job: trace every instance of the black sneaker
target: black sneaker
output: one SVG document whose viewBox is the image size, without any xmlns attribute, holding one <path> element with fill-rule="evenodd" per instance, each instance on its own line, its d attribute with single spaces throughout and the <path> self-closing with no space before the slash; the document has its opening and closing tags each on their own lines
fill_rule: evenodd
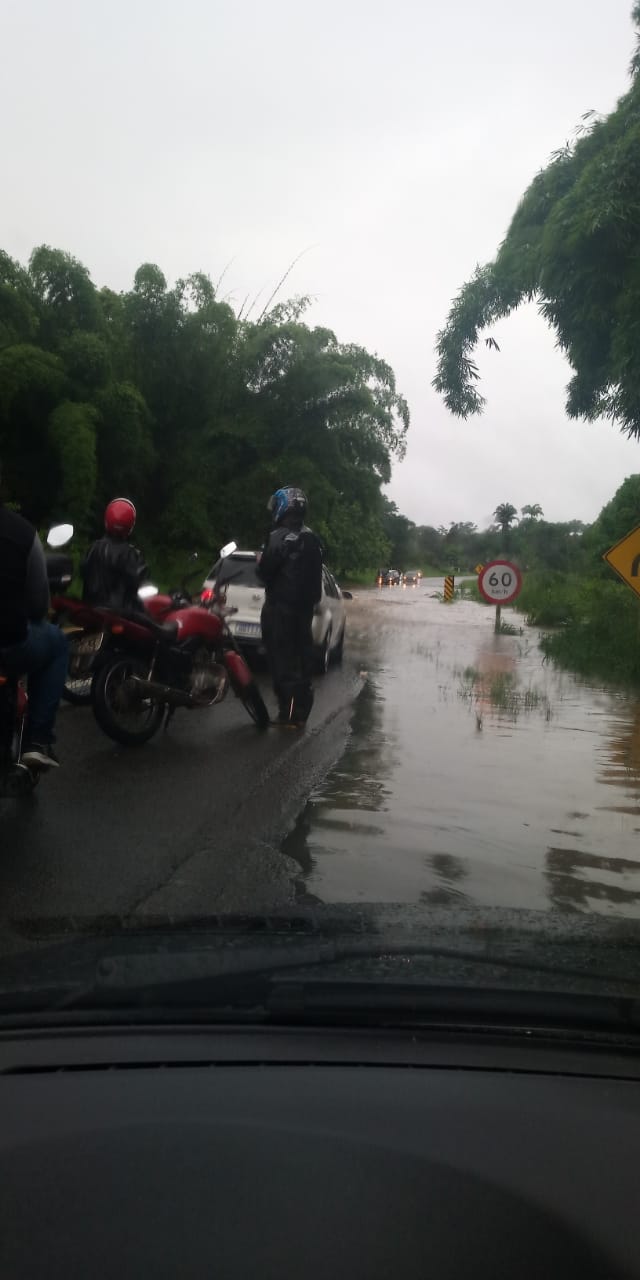
<svg viewBox="0 0 640 1280">
<path fill-rule="evenodd" d="M 24 749 L 21 756 L 21 763 L 32 769 L 41 770 L 46 770 L 59 767 L 59 761 L 52 744 L 46 743 L 30 742 Z"/>
</svg>

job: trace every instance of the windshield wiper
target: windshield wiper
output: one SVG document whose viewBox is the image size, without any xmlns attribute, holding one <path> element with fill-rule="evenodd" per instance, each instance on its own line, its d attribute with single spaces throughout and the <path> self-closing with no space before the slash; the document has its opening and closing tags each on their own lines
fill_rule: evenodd
<svg viewBox="0 0 640 1280">
<path fill-rule="evenodd" d="M 19 983 L 0 989 L 0 1018 L 5 1022 L 19 1016 L 49 1015 L 53 1019 L 72 1014 L 126 1015 L 128 1021 L 181 1017 L 211 1020 L 379 1022 L 383 1019 L 420 1025 L 445 1020 L 496 1018 L 511 1023 L 522 1013 L 527 1021 L 535 1016 L 550 1026 L 557 1016 L 561 1023 L 637 1032 L 640 1027 L 640 1002 L 634 998 L 640 987 L 637 977 L 595 972 L 590 968 L 541 963 L 534 954 L 513 956 L 506 952 L 378 941 L 349 939 L 291 941 L 284 945 L 225 946 L 121 951 L 106 953 L 88 967 L 42 985 Z M 596 982 L 602 994 L 593 994 Z"/>
</svg>

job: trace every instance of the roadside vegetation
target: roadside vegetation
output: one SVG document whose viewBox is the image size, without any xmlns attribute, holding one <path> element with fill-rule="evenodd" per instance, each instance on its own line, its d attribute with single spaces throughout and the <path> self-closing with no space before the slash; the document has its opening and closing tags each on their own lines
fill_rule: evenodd
<svg viewBox="0 0 640 1280">
<path fill-rule="evenodd" d="M 137 270 L 131 290 L 119 293 L 95 285 L 83 264 L 66 252 L 43 245 L 34 250 L 26 268 L 0 250 L 0 451 L 4 472 L 4 496 L 40 527 L 58 519 L 72 519 L 82 541 L 96 535 L 105 503 L 116 494 L 131 496 L 139 510 L 138 537 L 148 556 L 169 577 L 195 547 L 208 559 L 229 538 L 253 547 L 261 542 L 267 527 L 266 499 L 278 484 L 298 483 L 312 495 L 312 523 L 325 542 L 330 563 L 340 572 L 383 563 L 395 552 L 394 537 L 403 520 L 381 490 L 391 477 L 392 460 L 403 455 L 410 414 L 388 363 L 353 343 L 341 343 L 329 329 L 306 324 L 308 297 L 268 303 L 262 310 L 248 300 L 235 311 L 207 275 L 196 273 L 169 285 L 158 265 L 146 263 Z"/>
<path fill-rule="evenodd" d="M 575 132 L 554 153 L 523 194 L 494 260 L 478 268 L 455 297 L 437 341 L 437 369 L 433 384 L 452 413 L 463 420 L 485 410 L 475 352 L 483 347 L 498 354 L 507 341 L 492 330 L 523 303 L 535 302 L 569 362 L 571 373 L 566 396 L 567 415 L 589 421 L 605 416 L 629 436 L 640 438 L 640 370 L 637 357 L 640 296 L 637 286 L 637 244 L 640 227 L 640 170 L 635 162 L 640 142 L 640 1 L 631 10 L 637 39 L 627 88 L 608 117 L 586 110 Z M 640 602 L 602 561 L 602 553 L 640 523 L 640 476 L 630 476 L 591 527 L 546 524 L 538 503 L 522 507 L 518 526 L 515 506 L 504 502 L 494 511 L 504 550 L 525 569 L 525 584 L 516 606 L 534 626 L 553 629 L 540 642 L 550 658 L 586 673 L 640 684 Z M 476 538 L 474 548 L 481 563 L 492 549 Z"/>
</svg>

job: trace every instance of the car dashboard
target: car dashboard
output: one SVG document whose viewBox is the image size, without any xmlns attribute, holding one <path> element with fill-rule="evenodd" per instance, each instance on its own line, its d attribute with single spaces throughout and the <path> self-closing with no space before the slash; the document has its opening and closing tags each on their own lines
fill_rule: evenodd
<svg viewBox="0 0 640 1280">
<path fill-rule="evenodd" d="M 637 1170 L 640 1164 L 640 1091 L 636 1055 L 626 1050 L 493 1036 L 308 1029 L 175 1027 L 8 1032 L 0 1040 L 0 1270 L 6 1277 L 212 1277 L 338 1277 L 372 1280 L 394 1277 L 611 1277 L 639 1275 Z"/>
</svg>

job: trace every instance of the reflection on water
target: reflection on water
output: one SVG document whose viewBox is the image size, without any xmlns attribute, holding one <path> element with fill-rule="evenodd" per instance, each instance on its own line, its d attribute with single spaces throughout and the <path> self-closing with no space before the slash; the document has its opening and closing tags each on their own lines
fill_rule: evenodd
<svg viewBox="0 0 640 1280">
<path fill-rule="evenodd" d="M 323 901 L 409 901 L 436 906 L 461 903 L 639 915 L 640 909 L 640 703 L 636 697 L 586 683 L 543 662 L 533 631 L 521 636 L 492 635 L 493 612 L 469 601 L 446 607 L 431 597 L 433 583 L 408 597 L 366 593 L 354 602 L 350 623 L 351 657 L 370 672 L 354 711 L 351 739 L 343 758 L 311 799 L 285 847 L 301 866 L 303 891 Z"/>
<path fill-rule="evenodd" d="M 560 910 L 595 910 L 597 904 L 610 904 L 614 906 L 633 905 L 640 901 L 639 861 L 624 858 L 604 857 L 569 848 L 549 847 L 546 857 L 546 869 L 551 905 Z"/>
<path fill-rule="evenodd" d="M 385 726 L 384 705 L 375 678 L 369 676 L 356 700 L 348 749 L 320 788 L 314 792 L 294 828 L 283 844 L 283 852 L 298 861 L 305 876 L 312 878 L 315 866 L 314 849 L 320 832 L 325 855 L 340 854 L 341 848 L 385 837 L 386 827 L 372 820 L 371 816 L 388 808 L 391 795 L 387 782 L 399 764 L 395 752 L 395 735 Z"/>
<path fill-rule="evenodd" d="M 616 714 L 612 716 L 603 735 L 603 740 L 599 755 L 598 781 L 620 788 L 623 794 L 617 799 L 602 806 L 613 812 L 624 813 L 640 820 L 640 700 L 628 702 L 619 697 Z"/>
<path fill-rule="evenodd" d="M 461 882 L 468 876 L 468 870 L 464 861 L 449 854 L 435 853 L 427 856 L 426 864 L 432 871 L 435 882 L 434 887 L 421 893 L 420 898 L 423 903 L 434 906 L 443 906 L 463 903 L 469 899 L 461 886 Z"/>
</svg>

